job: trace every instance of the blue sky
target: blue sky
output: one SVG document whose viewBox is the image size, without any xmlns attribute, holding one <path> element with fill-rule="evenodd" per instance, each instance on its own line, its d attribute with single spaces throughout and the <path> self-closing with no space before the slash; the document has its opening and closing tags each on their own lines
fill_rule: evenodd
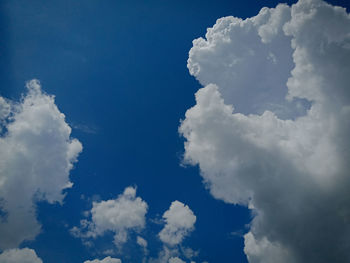
<svg viewBox="0 0 350 263">
<path fill-rule="evenodd" d="M 69 230 L 80 223 L 84 211 L 91 210 L 92 202 L 117 198 L 128 186 L 137 187 L 137 193 L 148 205 L 145 228 L 140 232 L 148 242 L 149 256 L 156 258 L 163 247 L 158 235 L 164 224 L 158 222 L 175 199 L 187 205 L 197 217 L 194 230 L 184 240 L 181 245 L 200 252 L 193 260 L 197 262 L 248 262 L 244 250 L 244 234 L 248 232 L 253 215 L 247 207 L 223 201 L 210 193 L 211 187 L 202 180 L 198 165 L 182 164 L 185 138 L 178 131 L 180 121 L 185 119 L 185 112 L 196 104 L 194 94 L 208 83 L 199 76 L 191 76 L 186 65 L 193 39 L 204 36 L 208 27 L 212 27 L 218 18 L 229 16 L 239 17 L 243 19 L 257 15 L 262 7 L 275 7 L 279 1 L 115 1 L 2 1 L 0 29 L 2 37 L 0 49 L 1 58 L 0 62 L 1 96 L 17 102 L 25 91 L 25 82 L 32 79 L 39 79 L 44 92 L 54 95 L 56 105 L 66 117 L 66 121 L 72 129 L 71 137 L 78 139 L 84 147 L 70 173 L 70 179 L 74 186 L 67 190 L 63 204 L 38 202 L 37 218 L 43 228 L 35 240 L 22 242 L 20 246 L 34 249 L 43 262 L 60 262 L 70 263 L 105 257 L 103 250 L 114 249 L 115 253 L 111 255 L 125 262 L 142 262 L 143 253 L 133 240 L 139 235 L 133 231 L 121 251 L 117 251 L 113 243 L 113 234 L 109 233 L 93 240 L 93 246 L 85 246 L 81 239 L 73 236 Z M 333 4 L 345 6 L 345 1 L 327 1 Z M 290 5 L 297 1 L 286 1 Z"/>
</svg>

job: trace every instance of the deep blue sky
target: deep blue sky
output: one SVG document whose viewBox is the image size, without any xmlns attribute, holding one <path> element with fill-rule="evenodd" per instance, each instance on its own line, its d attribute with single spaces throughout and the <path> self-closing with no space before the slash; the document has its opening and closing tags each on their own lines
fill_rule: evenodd
<svg viewBox="0 0 350 263">
<path fill-rule="evenodd" d="M 68 229 L 79 224 L 83 211 L 91 208 L 91 198 L 111 199 L 121 193 L 126 186 L 134 185 L 138 186 L 138 193 L 149 205 L 148 219 L 158 219 L 175 199 L 189 205 L 197 217 L 196 229 L 184 244 L 201 251 L 197 261 L 206 260 L 210 262 L 246 262 L 243 250 L 243 239 L 238 235 L 230 235 L 231 231 L 245 233 L 245 226 L 250 220 L 249 211 L 241 207 L 225 204 L 212 198 L 202 183 L 197 167 L 180 167 L 183 150 L 183 140 L 178 134 L 177 130 L 186 110 L 194 104 L 194 94 L 201 86 L 188 72 L 186 63 L 193 39 L 204 36 L 207 28 L 213 25 L 218 18 L 230 15 L 244 18 L 256 15 L 263 6 L 274 7 L 278 1 L 265 0 L 223 1 L 99 1 L 95 0 L 73 1 L 1 1 L 0 30 L 1 34 L 0 51 L 0 95 L 17 100 L 24 91 L 24 82 L 34 78 L 40 79 L 44 91 L 56 95 L 56 103 L 73 128 L 73 136 L 82 142 L 84 149 L 75 168 L 70 174 L 74 187 L 68 190 L 64 206 L 40 204 L 38 217 L 43 226 L 43 231 L 34 242 L 22 244 L 35 249 L 44 262 L 57 263 L 76 263 L 90 258 L 99 257 L 102 249 L 113 245 L 111 235 L 97 241 L 95 248 L 88 248 L 68 233 Z M 153 255 L 159 251 L 162 243 L 155 237 L 162 227 L 148 220 L 145 232 Z M 124 250 L 130 254 L 130 260 L 125 255 L 121 256 L 123 262 L 137 262 L 138 258 L 131 251 L 137 248 L 130 244 Z M 339 1 L 331 1 L 335 4 L 345 4 Z"/>
</svg>

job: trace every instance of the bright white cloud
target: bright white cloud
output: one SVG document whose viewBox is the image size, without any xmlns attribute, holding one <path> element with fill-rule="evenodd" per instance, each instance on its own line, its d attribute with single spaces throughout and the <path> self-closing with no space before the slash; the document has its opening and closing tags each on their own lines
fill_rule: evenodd
<svg viewBox="0 0 350 263">
<path fill-rule="evenodd" d="M 112 258 L 109 256 L 101 260 L 96 259 L 94 260 L 89 260 L 83 262 L 85 263 L 119 263 L 123 262 L 121 260 L 116 258 Z"/>
<path fill-rule="evenodd" d="M 94 202 L 91 211 L 91 221 L 86 220 L 82 220 L 80 228 L 74 227 L 71 231 L 73 235 L 84 238 L 94 237 L 95 238 L 102 235 L 107 231 L 111 231 L 114 232 L 114 242 L 117 246 L 121 245 L 127 241 L 129 230 L 139 230 L 145 227 L 145 218 L 148 208 L 148 204 L 139 197 L 136 197 L 136 188 L 131 187 L 127 187 L 122 194 L 115 199 L 108 200 L 106 201 Z"/>
<path fill-rule="evenodd" d="M 196 217 L 190 208 L 182 203 L 178 201 L 173 201 L 169 209 L 162 215 L 166 223 L 164 227 L 159 234 L 161 241 L 166 244 L 172 246 L 180 244 L 184 238 L 186 236 L 194 229 L 194 225 L 196 221 Z"/>
<path fill-rule="evenodd" d="M 349 196 L 350 178 L 350 147 L 348 137 L 350 133 L 350 99 L 348 86 L 350 81 L 350 17 L 343 8 L 335 7 L 318 0 L 301 0 L 291 7 L 280 5 L 273 9 L 263 8 L 256 17 L 243 20 L 231 17 L 222 18 L 206 33 L 206 39 L 196 39 L 189 55 L 188 66 L 190 71 L 205 87 L 196 92 L 196 105 L 186 112 L 186 118 L 181 124 L 179 131 L 186 138 L 184 158 L 186 162 L 199 165 L 201 173 L 213 196 L 229 203 L 246 205 L 253 209 L 255 214 L 249 233 L 245 235 L 245 251 L 251 263 L 280 262 L 350 262 L 350 200 Z"/>
<path fill-rule="evenodd" d="M 0 211 L 0 249 L 17 247 L 23 240 L 32 240 L 40 231 L 40 225 L 37 221 L 35 201 L 44 200 L 50 203 L 62 202 L 64 197 L 62 190 L 73 186 L 69 180 L 69 174 L 78 155 L 82 150 L 82 145 L 78 140 L 70 138 L 71 129 L 65 121 L 65 116 L 60 112 L 55 104 L 54 97 L 43 93 L 38 80 L 33 80 L 27 83 L 28 93 L 17 103 L 0 99 L 0 113 L 2 120 L 0 124 L 4 129 L 4 133 L 0 138 Z"/>
<path fill-rule="evenodd" d="M 36 253 L 33 249 L 24 248 L 22 249 L 9 249 L 0 254 L 0 262 L 3 263 L 43 263 L 43 261 L 38 257 Z"/>
</svg>

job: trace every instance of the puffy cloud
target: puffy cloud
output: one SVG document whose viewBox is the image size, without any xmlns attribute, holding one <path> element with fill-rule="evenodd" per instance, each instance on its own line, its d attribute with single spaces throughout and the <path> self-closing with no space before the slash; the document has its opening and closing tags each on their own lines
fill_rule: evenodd
<svg viewBox="0 0 350 263">
<path fill-rule="evenodd" d="M 96 259 L 94 260 L 89 260 L 83 262 L 85 263 L 119 263 L 123 262 L 121 260 L 116 258 L 112 258 L 109 256 L 101 260 Z"/>
<path fill-rule="evenodd" d="M 290 37 L 283 34 L 282 28 L 284 23 L 290 19 L 290 8 L 286 5 L 280 5 L 273 9 L 263 8 L 258 16 L 245 20 L 239 18 L 229 17 L 222 18 L 217 21 L 213 28 L 209 28 L 206 34 L 206 39 L 200 38 L 193 41 L 193 48 L 189 51 L 188 67 L 191 74 L 196 77 L 203 86 L 213 83 L 220 87 L 220 92 L 224 97 L 226 103 L 233 104 L 240 113 L 260 113 L 267 109 L 277 110 L 284 117 L 289 116 L 297 110 L 295 103 L 289 103 L 286 108 L 285 95 L 285 84 L 293 67 L 293 51 L 290 47 Z"/>
<path fill-rule="evenodd" d="M 177 260 L 179 255 L 183 255 L 189 258 L 197 256 L 198 252 L 194 251 L 191 249 L 182 247 L 181 244 L 184 238 L 190 234 L 190 232 L 194 230 L 194 225 L 196 221 L 196 217 L 191 209 L 186 205 L 178 201 L 173 201 L 170 206 L 168 210 L 164 212 L 163 217 L 165 224 L 159 235 L 160 240 L 163 242 L 163 248 L 159 253 L 157 258 L 150 258 L 149 262 L 154 263 L 166 263 L 171 262 L 168 260 Z"/>
<path fill-rule="evenodd" d="M 36 253 L 33 249 L 24 248 L 22 249 L 10 249 L 6 250 L 1 254 L 0 255 L 0 262 L 3 263 L 19 263 L 17 262 L 26 263 L 43 263 L 43 261 L 38 257 Z"/>
<path fill-rule="evenodd" d="M 17 103 L 0 99 L 0 115 L 3 133 L 0 140 L 0 249 L 17 247 L 23 240 L 32 240 L 40 231 L 40 226 L 36 218 L 36 201 L 44 200 L 50 203 L 62 202 L 64 197 L 62 190 L 73 186 L 69 179 L 69 174 L 78 155 L 82 150 L 82 146 L 79 141 L 70 137 L 71 129 L 65 121 L 65 116 L 60 112 L 55 104 L 54 97 L 46 94 L 41 91 L 40 83 L 35 79 L 27 83 L 28 93 Z"/>
<path fill-rule="evenodd" d="M 196 221 L 196 217 L 190 208 L 182 203 L 178 201 L 173 201 L 169 209 L 162 215 L 166 223 L 164 227 L 159 234 L 161 241 L 166 244 L 172 246 L 180 244 L 184 238 L 186 236 L 194 229 L 194 225 Z"/>
<path fill-rule="evenodd" d="M 75 227 L 71 230 L 72 234 L 78 237 L 87 238 L 91 237 L 95 238 L 102 235 L 107 231 L 111 231 L 114 232 L 114 243 L 119 246 L 126 242 L 128 237 L 128 230 L 136 230 L 144 228 L 145 222 L 145 214 L 147 213 L 148 207 L 147 203 L 139 197 L 136 197 L 136 188 L 131 187 L 127 187 L 122 194 L 115 199 L 107 200 L 108 201 L 93 202 L 91 213 L 91 221 L 86 220 L 82 220 L 80 228 Z"/>
<path fill-rule="evenodd" d="M 348 190 L 350 186 L 350 147 L 348 137 L 350 133 L 350 99 L 348 85 L 350 81 L 350 18 L 345 9 L 332 6 L 320 0 L 301 0 L 293 6 L 279 5 L 273 9 L 263 8 L 257 16 L 245 20 L 229 17 L 219 19 L 206 35 L 206 39 L 196 39 L 189 55 L 188 66 L 190 71 L 205 87 L 196 92 L 196 105 L 187 111 L 179 129 L 180 133 L 186 138 L 184 160 L 193 165 L 199 164 L 202 175 L 213 196 L 229 203 L 245 205 L 252 209 L 254 216 L 249 233 L 245 235 L 245 252 L 250 263 L 281 262 L 350 262 L 350 196 Z"/>
<path fill-rule="evenodd" d="M 168 262 L 169 263 L 184 263 L 186 262 L 182 260 L 178 257 L 171 257 Z"/>
</svg>

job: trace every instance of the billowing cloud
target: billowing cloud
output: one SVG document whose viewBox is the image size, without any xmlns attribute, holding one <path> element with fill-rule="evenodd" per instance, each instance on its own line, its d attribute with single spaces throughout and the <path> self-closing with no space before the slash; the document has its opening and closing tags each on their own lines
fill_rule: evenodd
<svg viewBox="0 0 350 263">
<path fill-rule="evenodd" d="M 37 256 L 36 252 L 32 249 L 25 248 L 21 249 L 9 249 L 0 254 L 0 262 L 3 263 L 43 263 L 43 261 Z"/>
<path fill-rule="evenodd" d="M 62 202 L 64 197 L 63 190 L 72 186 L 69 178 L 69 174 L 78 155 L 82 150 L 82 146 L 79 141 L 70 137 L 71 129 L 65 121 L 65 116 L 60 112 L 55 104 L 54 97 L 46 94 L 41 91 L 40 83 L 35 79 L 27 83 L 28 92 L 19 103 L 7 101 L 0 97 L 0 122 L 2 133 L 0 141 L 0 249 L 17 247 L 23 240 L 32 240 L 40 231 L 40 226 L 36 218 L 36 201 L 44 200 L 50 203 Z"/>
<path fill-rule="evenodd" d="M 350 162 L 350 147 L 348 137 L 350 133 L 350 99 L 348 86 L 350 82 L 350 18 L 345 9 L 332 6 L 320 0 L 301 0 L 293 6 L 281 5 L 271 9 L 265 8 L 255 17 L 244 20 L 232 17 L 221 18 L 208 31 L 205 38 L 196 39 L 189 55 L 188 69 L 205 87 L 196 92 L 196 105 L 188 111 L 178 131 L 186 138 L 184 160 L 193 165 L 198 164 L 205 182 L 213 196 L 228 203 L 245 205 L 252 209 L 254 216 L 249 233 L 245 235 L 245 252 L 250 263 L 285 262 L 350 262 Z"/>
<path fill-rule="evenodd" d="M 106 231 L 110 231 L 114 232 L 114 243 L 118 246 L 126 242 L 128 237 L 128 231 L 133 230 L 139 230 L 145 227 L 145 218 L 148 208 L 148 204 L 139 197 L 136 197 L 136 188 L 131 187 L 127 187 L 122 194 L 115 199 L 107 200 L 108 201 L 93 202 L 91 213 L 91 220 L 82 220 L 80 228 L 74 227 L 71 231 L 74 236 L 85 238 L 95 238 L 104 235 Z"/>
<path fill-rule="evenodd" d="M 166 244 L 172 246 L 180 244 L 184 238 L 186 236 L 194 229 L 194 225 L 196 221 L 196 217 L 190 208 L 182 203 L 178 201 L 173 201 L 169 209 L 162 215 L 166 223 L 164 227 L 159 234 L 161 241 Z"/>
<path fill-rule="evenodd" d="M 85 263 L 119 263 L 123 262 L 121 260 L 116 258 L 112 258 L 109 256 L 101 260 L 96 259 L 94 260 L 89 260 L 83 262 Z"/>
</svg>

